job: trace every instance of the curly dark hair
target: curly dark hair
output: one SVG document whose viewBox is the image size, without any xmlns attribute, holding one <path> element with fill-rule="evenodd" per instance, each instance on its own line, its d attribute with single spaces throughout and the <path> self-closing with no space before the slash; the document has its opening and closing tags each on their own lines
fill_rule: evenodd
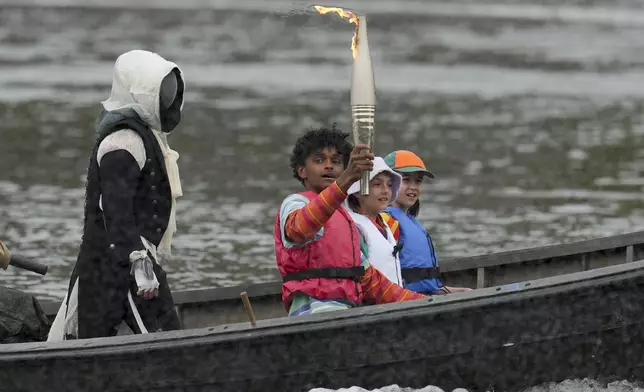
<svg viewBox="0 0 644 392">
<path fill-rule="evenodd" d="M 290 159 L 290 165 L 293 171 L 293 176 L 303 184 L 303 179 L 297 174 L 297 168 L 305 165 L 306 159 L 317 151 L 326 148 L 335 148 L 337 152 L 343 156 L 344 166 L 347 167 L 353 146 L 345 139 L 350 135 L 336 128 L 334 122 L 332 129 L 324 128 L 313 129 L 308 131 L 296 141 Z"/>
</svg>

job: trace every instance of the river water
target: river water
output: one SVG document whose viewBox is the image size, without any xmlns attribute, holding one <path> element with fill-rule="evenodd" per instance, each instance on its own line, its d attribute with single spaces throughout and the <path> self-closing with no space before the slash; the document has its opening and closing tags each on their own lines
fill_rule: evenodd
<svg viewBox="0 0 644 392">
<path fill-rule="evenodd" d="M 58 300 L 63 297 L 80 241 L 85 172 L 93 138 L 93 122 L 110 87 L 112 63 L 121 52 L 139 48 L 156 51 L 183 67 L 188 89 L 184 120 L 171 137 L 172 147 L 179 151 L 184 197 L 180 199 L 174 258 L 166 267 L 174 290 L 268 281 L 277 278 L 271 233 L 280 200 L 300 188 L 287 165 L 292 144 L 306 129 L 337 123 L 342 130 L 350 127 L 348 92 L 352 60 L 349 48 L 353 27 L 337 18 L 292 11 L 308 5 L 280 0 L 33 0 L 0 0 L 0 235 L 15 252 L 51 265 L 46 278 L 12 269 L 0 273 L 0 283 Z M 644 230 L 644 204 L 642 200 L 644 157 L 644 7 L 636 0 L 593 1 L 583 0 L 529 2 L 524 0 L 419 1 L 407 0 L 353 0 L 318 4 L 347 6 L 368 14 L 369 37 L 378 91 L 376 154 L 383 155 L 394 149 L 414 149 L 438 178 L 423 190 L 421 219 L 434 236 L 440 258 L 445 259 Z M 532 387 L 530 391 L 641 391 L 637 385 L 623 381 L 603 386 L 592 380 L 571 380 Z M 407 390 L 391 385 L 382 391 Z"/>
<path fill-rule="evenodd" d="M 293 141 L 307 129 L 337 122 L 339 128 L 350 129 L 349 90 L 352 59 L 349 46 L 354 26 L 333 16 L 294 11 L 307 5 L 288 1 L 210 0 L 154 1 L 0 0 L 0 231 L 13 251 L 51 265 L 46 278 L 10 269 L 0 274 L 0 282 L 49 298 L 63 297 L 80 241 L 85 171 L 94 136 L 92 123 L 109 91 L 113 61 L 122 52 L 137 48 L 151 49 L 178 63 L 184 70 L 188 90 L 183 122 L 171 136 L 171 144 L 179 153 L 184 195 L 180 200 L 173 261 L 166 265 L 175 290 L 268 281 L 276 278 L 272 233 L 276 211 L 284 196 L 300 189 L 288 166 Z M 420 154 L 437 178 L 422 193 L 421 221 L 431 230 L 441 259 L 571 241 L 644 229 L 643 177 L 644 159 L 644 42 L 644 11 L 636 1 L 567 1 L 565 7 L 553 0 L 536 5 L 520 1 L 481 1 L 459 2 L 360 0 L 340 4 L 368 14 L 369 39 L 376 77 L 378 106 L 375 151 L 381 156 L 394 149 L 411 149 Z"/>
</svg>

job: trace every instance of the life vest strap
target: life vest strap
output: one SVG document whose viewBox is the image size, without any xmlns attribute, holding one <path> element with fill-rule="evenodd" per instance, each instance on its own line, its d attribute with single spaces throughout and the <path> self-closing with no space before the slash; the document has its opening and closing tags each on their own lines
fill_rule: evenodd
<svg viewBox="0 0 644 392">
<path fill-rule="evenodd" d="M 309 279 L 323 278 L 334 279 L 351 279 L 355 281 L 358 281 L 360 277 L 364 276 L 365 272 L 364 267 L 360 266 L 361 267 L 339 268 L 334 267 L 322 268 L 314 268 L 302 270 L 287 274 L 283 278 L 283 283 L 291 281 L 299 281 Z"/>
<path fill-rule="evenodd" d="M 406 283 L 411 283 L 421 281 L 426 279 L 435 278 L 440 278 L 440 267 L 431 267 L 429 268 L 411 268 L 401 269 L 402 278 L 404 279 Z"/>
</svg>

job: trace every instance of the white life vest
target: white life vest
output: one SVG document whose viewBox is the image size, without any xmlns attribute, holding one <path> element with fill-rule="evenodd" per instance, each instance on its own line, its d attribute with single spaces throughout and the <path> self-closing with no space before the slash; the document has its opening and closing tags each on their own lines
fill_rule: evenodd
<svg viewBox="0 0 644 392">
<path fill-rule="evenodd" d="M 366 216 L 355 212 L 349 209 L 350 214 L 360 231 L 365 237 L 368 247 L 368 258 L 369 264 L 375 268 L 388 278 L 392 282 L 402 287 L 403 283 L 398 255 L 394 256 L 393 253 L 396 242 L 390 228 L 385 224 L 387 238 L 385 238 L 375 224 Z"/>
</svg>

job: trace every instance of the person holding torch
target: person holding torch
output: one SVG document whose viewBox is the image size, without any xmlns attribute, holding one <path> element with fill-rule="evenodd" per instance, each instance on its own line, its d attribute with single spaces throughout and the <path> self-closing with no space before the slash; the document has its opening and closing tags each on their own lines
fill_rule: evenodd
<svg viewBox="0 0 644 392">
<path fill-rule="evenodd" d="M 304 186 L 305 191 L 288 195 L 282 203 L 274 225 L 274 236 L 277 264 L 283 279 L 282 298 L 289 316 L 304 315 L 346 309 L 368 302 L 378 304 L 427 298 L 391 282 L 379 271 L 369 264 L 367 243 L 348 211 L 343 206 L 351 185 L 360 180 L 365 172 L 372 170 L 374 157 L 368 146 L 358 144 L 353 147 L 345 140 L 350 135 L 334 129 L 316 129 L 308 132 L 298 139 L 291 156 L 291 165 L 294 175 Z"/>
</svg>

